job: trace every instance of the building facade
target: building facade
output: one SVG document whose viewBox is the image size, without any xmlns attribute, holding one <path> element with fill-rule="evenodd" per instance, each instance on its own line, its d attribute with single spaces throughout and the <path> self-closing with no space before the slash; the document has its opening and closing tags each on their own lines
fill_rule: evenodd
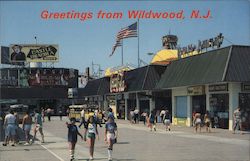
<svg viewBox="0 0 250 161">
<path fill-rule="evenodd" d="M 224 48 L 218 49 L 194 56 L 174 61 L 169 65 L 162 78 L 157 86 L 160 89 L 172 89 L 172 114 L 175 125 L 181 125 L 192 126 L 192 117 L 193 113 L 199 111 L 203 116 L 207 110 L 210 112 L 212 119 L 213 126 L 232 130 L 233 124 L 233 112 L 237 107 L 241 107 L 242 113 L 243 128 L 246 130 L 250 130 L 250 106 L 249 102 L 250 62 L 250 46 L 230 46 Z"/>
<path fill-rule="evenodd" d="M 172 112 L 172 120 L 174 125 L 192 126 L 194 112 L 200 112 L 204 117 L 205 111 L 209 111 L 212 118 L 212 123 L 213 127 L 222 128 L 232 130 L 233 124 L 233 112 L 237 107 L 241 107 L 242 111 L 242 123 L 244 130 L 250 130 L 250 47 L 233 45 L 223 48 L 210 51 L 200 54 L 172 61 L 169 65 L 162 66 L 150 65 L 125 72 L 120 76 L 115 76 L 115 80 L 112 78 L 106 79 L 105 90 L 104 94 L 96 92 L 94 100 L 102 102 L 104 110 L 110 107 L 117 113 L 119 118 L 125 119 L 129 119 L 129 111 L 137 109 L 141 112 L 145 111 L 149 112 L 153 110 L 156 112 L 163 109 L 167 109 Z M 94 87 L 87 87 L 93 89 L 97 88 L 100 89 L 101 87 L 93 84 Z M 97 79 L 95 84 L 99 84 Z M 85 93 L 87 97 L 90 94 Z"/>
<path fill-rule="evenodd" d="M 66 111 L 68 105 L 78 101 L 68 97 L 68 88 L 78 88 L 78 70 L 73 69 L 61 68 L 39 68 L 41 67 L 33 68 L 26 68 L 22 67 L 16 68 L 1 68 L 1 74 L 0 79 L 1 91 L 1 107 L 6 108 L 11 104 L 22 104 L 29 105 L 30 108 L 51 108 L 54 110 L 54 114 L 57 114 L 59 109 L 63 108 L 62 109 Z"/>
</svg>

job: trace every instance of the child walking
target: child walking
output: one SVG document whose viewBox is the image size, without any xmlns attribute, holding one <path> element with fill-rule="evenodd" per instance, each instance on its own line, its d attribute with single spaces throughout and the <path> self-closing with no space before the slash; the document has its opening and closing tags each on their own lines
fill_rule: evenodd
<svg viewBox="0 0 250 161">
<path fill-rule="evenodd" d="M 170 131 L 170 125 L 171 123 L 170 118 L 171 118 L 170 114 L 168 110 L 166 110 L 164 115 L 163 118 L 164 123 L 166 128 L 166 132 L 167 130 Z"/>
<path fill-rule="evenodd" d="M 86 141 L 88 137 L 89 150 L 90 156 L 90 160 L 93 160 L 94 148 L 94 147 L 96 136 L 97 135 L 99 141 L 98 129 L 97 131 L 97 125 L 95 121 L 93 116 L 90 116 L 86 124 L 85 125 L 84 141 Z"/>
<path fill-rule="evenodd" d="M 108 144 L 108 160 L 111 161 L 112 161 L 112 154 L 113 148 L 113 144 L 117 142 L 117 134 L 118 136 L 117 128 L 117 124 L 115 123 L 113 118 L 112 117 L 108 117 L 108 120 L 105 126 L 105 135 L 104 142 L 105 140 Z"/>
<path fill-rule="evenodd" d="M 79 135 L 83 140 L 83 137 L 79 132 L 76 125 L 75 126 L 76 119 L 74 118 L 70 118 L 70 123 L 66 122 L 66 124 L 68 128 L 68 138 L 69 148 L 71 160 L 69 161 L 73 161 L 74 159 L 75 146 L 77 141 L 77 135 Z"/>
</svg>

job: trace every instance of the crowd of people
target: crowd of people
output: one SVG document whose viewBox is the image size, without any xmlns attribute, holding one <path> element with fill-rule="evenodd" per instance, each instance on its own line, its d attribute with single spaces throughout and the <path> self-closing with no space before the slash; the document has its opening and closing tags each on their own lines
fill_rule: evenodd
<svg viewBox="0 0 250 161">
<path fill-rule="evenodd" d="M 86 122 L 84 115 L 83 116 L 84 111 L 81 112 L 82 120 L 79 126 L 80 128 L 83 124 L 84 126 L 84 134 L 82 135 L 78 130 L 78 129 L 76 125 L 75 126 L 76 118 L 72 117 L 70 119 L 70 123 L 66 122 L 66 123 L 68 130 L 68 135 L 69 149 L 71 161 L 75 160 L 74 159 L 75 146 L 77 142 L 77 135 L 79 135 L 82 139 L 83 140 L 87 142 L 89 147 L 89 156 L 90 156 L 89 160 L 93 160 L 94 156 L 94 149 L 96 137 L 99 141 L 99 134 L 97 126 L 98 124 L 101 125 L 96 114 L 89 116 L 89 117 Z M 108 160 L 112 160 L 112 156 L 113 146 L 117 141 L 118 132 L 117 131 L 117 125 L 115 122 L 115 118 L 111 108 L 108 110 L 107 119 L 106 117 L 107 123 L 106 121 L 105 127 L 104 140 L 108 146 L 107 148 L 108 150 Z"/>
<path fill-rule="evenodd" d="M 140 114 L 139 110 L 137 109 L 130 111 L 130 120 L 131 124 L 135 124 L 139 123 L 140 120 L 142 120 L 144 125 L 147 125 L 147 128 L 148 126 L 151 132 L 153 128 L 155 132 L 156 130 L 156 123 L 162 122 L 165 126 L 166 127 L 166 131 L 170 131 L 172 129 L 170 128 L 171 122 L 171 115 L 169 111 L 170 110 L 161 110 L 161 112 L 157 114 L 156 113 L 153 109 L 149 114 L 147 111 L 144 111 Z M 159 117 L 161 118 L 159 121 Z"/>
<path fill-rule="evenodd" d="M 38 131 L 41 136 L 41 143 L 44 143 L 43 122 L 45 122 L 45 116 L 48 115 L 48 121 L 51 121 L 51 109 L 46 110 L 42 108 L 40 111 L 36 109 L 33 114 L 29 109 L 25 114 L 22 119 L 21 118 L 22 122 L 19 126 L 19 115 L 11 109 L 10 109 L 8 113 L 4 118 L 3 124 L 5 135 L 4 141 L 2 145 L 6 147 L 9 143 L 12 147 L 19 143 L 21 137 L 19 132 L 20 128 L 25 137 L 25 143 L 22 145 L 30 145 L 34 143 L 36 139 L 37 133 Z M 94 115 L 90 115 L 86 121 L 84 114 L 84 110 L 80 112 L 82 119 L 78 128 L 76 125 L 76 118 L 72 117 L 69 118 L 70 122 L 65 122 L 68 129 L 68 141 L 69 145 L 70 157 L 71 161 L 75 159 L 74 158 L 75 146 L 77 142 L 77 135 L 79 135 L 82 139 L 88 143 L 89 149 L 90 160 L 92 160 L 94 156 L 94 148 L 96 137 L 99 141 L 99 135 L 97 125 L 102 128 L 101 122 L 98 118 L 98 111 L 94 111 Z M 104 136 L 104 140 L 107 146 L 108 158 L 110 160 L 112 160 L 112 156 L 113 146 L 117 141 L 118 132 L 117 131 L 117 125 L 115 122 L 115 117 L 113 112 L 111 108 L 110 108 L 105 118 L 104 119 L 106 120 Z M 84 128 L 83 136 L 79 131 L 79 130 L 83 124 Z M 59 111 L 59 117 L 61 121 L 62 117 Z M 31 131 L 33 131 L 33 136 L 31 135 Z"/>
<path fill-rule="evenodd" d="M 117 142 L 118 132 L 114 114 L 111 108 L 109 108 L 106 117 L 103 114 L 100 121 L 99 117 L 100 111 L 96 110 L 93 115 L 89 115 L 88 119 L 85 118 L 85 113 L 84 109 L 80 112 L 81 116 L 81 120 L 79 126 L 76 126 L 76 118 L 70 117 L 70 122 L 65 122 L 68 129 L 68 137 L 69 149 L 71 161 L 74 160 L 74 156 L 75 148 L 77 141 L 77 135 L 79 135 L 82 139 L 88 143 L 89 149 L 89 158 L 91 161 L 94 157 L 94 152 L 95 142 L 97 138 L 99 141 L 99 134 L 97 126 L 102 127 L 101 123 L 103 118 L 106 122 L 105 126 L 104 139 L 107 145 L 108 159 L 112 160 L 113 145 Z M 48 117 L 48 121 L 51 121 L 51 117 L 52 109 L 47 109 L 35 110 L 33 116 L 31 111 L 27 111 L 23 117 L 21 126 L 19 128 L 19 119 L 17 114 L 11 108 L 8 114 L 2 120 L 4 120 L 5 137 L 2 145 L 5 146 L 9 145 L 14 146 L 18 143 L 20 138 L 19 134 L 18 129 L 21 128 L 25 136 L 25 141 L 24 145 L 30 145 L 35 142 L 36 138 L 37 132 L 39 132 L 41 136 L 41 143 L 44 143 L 43 124 L 45 120 L 45 115 L 49 116 Z M 145 111 L 141 112 L 137 109 L 130 112 L 130 122 L 133 124 L 139 123 L 141 119 L 144 125 L 147 125 L 150 131 L 156 131 L 156 123 L 162 122 L 166 131 L 171 131 L 171 126 L 172 118 L 171 114 L 168 110 L 162 109 L 157 115 L 155 111 L 152 111 L 149 113 Z M 211 132 L 212 125 L 210 112 L 208 111 L 203 115 L 198 111 L 193 111 L 193 126 L 196 133 L 201 131 L 201 127 L 204 125 L 206 129 L 206 132 Z M 235 133 L 236 129 L 242 130 L 241 122 L 241 110 L 239 107 L 234 111 L 233 116 L 234 123 L 233 126 L 233 133 Z M 79 130 L 84 125 L 84 131 L 82 135 Z M 62 112 L 59 111 L 60 120 L 62 120 Z M 33 137 L 31 134 L 32 128 L 33 126 Z"/>
<path fill-rule="evenodd" d="M 208 111 L 207 110 L 204 116 L 203 121 L 202 123 L 202 118 L 202 117 L 200 112 L 198 111 L 197 111 L 193 113 L 193 125 L 195 129 L 195 132 L 197 132 L 199 128 L 199 132 L 201 132 L 201 130 L 202 124 L 204 124 L 206 128 L 206 132 L 211 132 L 212 123 L 211 122 L 211 117 Z"/>
<path fill-rule="evenodd" d="M 44 108 L 32 110 L 30 109 L 20 112 L 15 111 L 12 107 L 8 109 L 10 110 L 5 112 L 1 111 L 1 115 L 0 120 L 4 130 L 4 141 L 2 145 L 6 146 L 11 143 L 11 146 L 16 146 L 14 145 L 21 143 L 19 142 L 23 134 L 25 137 L 25 141 L 24 145 L 30 145 L 35 142 L 37 132 L 39 132 L 41 136 L 41 143 L 44 143 L 43 124 L 44 121 L 45 123 L 45 116 L 49 117 L 48 118 L 48 121 L 51 121 L 51 116 L 53 112 L 52 108 L 47 107 L 46 109 Z M 62 110 L 59 110 L 59 114 L 61 121 L 62 119 Z"/>
<path fill-rule="evenodd" d="M 135 124 L 139 123 L 140 120 L 144 122 L 142 123 L 148 127 L 149 127 L 150 131 L 156 131 L 156 123 L 163 123 L 164 126 L 167 132 L 171 130 L 172 117 L 169 111 L 170 110 L 163 109 L 156 112 L 154 110 L 149 113 L 145 111 L 141 112 L 141 114 L 138 113 L 140 113 L 138 109 L 134 110 L 131 110 L 129 119 L 131 124 Z M 218 117 L 216 116 L 213 117 L 213 123 L 211 115 L 209 111 L 206 111 L 203 115 L 198 109 L 197 111 L 193 111 L 192 124 L 193 128 L 194 126 L 194 130 L 197 134 L 198 131 L 201 132 L 202 127 L 205 127 L 206 132 L 211 132 L 212 127 L 217 128 L 219 123 Z M 233 114 L 233 135 L 238 128 L 242 133 L 242 115 L 240 107 L 236 108 Z"/>
<path fill-rule="evenodd" d="M 5 146 L 6 146 L 9 144 L 11 144 L 11 146 L 14 146 L 19 143 L 21 136 L 20 135 L 19 129 L 21 128 L 23 132 L 25 135 L 25 144 L 23 145 L 29 145 L 33 143 L 36 139 L 36 135 L 37 131 L 39 131 L 41 135 L 42 141 L 41 141 L 43 144 L 44 140 L 44 136 L 42 126 L 43 125 L 41 112 L 39 110 L 35 110 L 34 119 L 34 121 L 33 122 L 32 117 L 30 111 L 26 111 L 26 112 L 23 118 L 22 117 L 22 122 L 21 127 L 19 127 L 19 118 L 17 113 L 14 113 L 13 109 L 10 109 L 8 114 L 5 116 L 3 125 L 5 130 L 5 136 L 4 141 L 2 145 Z M 33 133 L 33 137 L 31 137 L 30 133 L 32 128 L 32 124 L 34 123 Z"/>
</svg>

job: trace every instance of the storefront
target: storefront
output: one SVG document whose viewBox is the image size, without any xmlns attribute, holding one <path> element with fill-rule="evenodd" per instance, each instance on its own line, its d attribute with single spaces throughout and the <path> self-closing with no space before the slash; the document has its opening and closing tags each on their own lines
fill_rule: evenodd
<svg viewBox="0 0 250 161">
<path fill-rule="evenodd" d="M 152 95 L 153 99 L 154 97 L 155 103 L 155 109 L 158 110 L 168 110 L 171 114 L 172 110 L 172 100 L 171 95 L 172 97 L 172 91 L 170 90 L 163 90 L 159 91 L 154 91 Z"/>
<path fill-rule="evenodd" d="M 223 48 L 210 51 L 183 59 L 179 59 L 170 63 L 157 86 L 160 89 L 172 89 L 173 116 L 175 125 L 179 125 L 183 124 L 188 126 L 192 126 L 192 112 L 199 111 L 202 115 L 202 120 L 206 111 L 210 112 L 212 119 L 213 127 L 222 128 L 232 130 L 233 124 L 233 112 L 239 105 L 242 109 L 242 124 L 244 129 L 249 129 L 250 103 L 249 101 L 250 97 L 250 79 L 249 66 L 250 54 L 249 56 L 250 46 L 238 46 L 234 45 Z M 242 89 L 240 89 L 241 82 L 248 82 L 242 84 Z"/>
<path fill-rule="evenodd" d="M 206 99 L 205 90 L 205 86 L 191 86 L 193 87 L 188 87 L 187 90 L 188 95 L 192 97 L 191 98 L 192 102 L 191 100 L 192 113 L 196 112 L 200 112 L 203 116 L 205 114 L 206 110 Z"/>
<path fill-rule="evenodd" d="M 116 101 L 117 105 L 117 118 L 120 119 L 124 119 L 125 117 L 125 103 L 123 94 L 116 94 L 116 99 L 117 103 Z"/>
<path fill-rule="evenodd" d="M 129 93 L 129 97 L 126 99 L 124 100 L 127 101 L 127 117 L 129 120 L 130 116 L 130 111 L 133 111 L 137 109 L 139 110 L 139 113 L 145 112 L 149 112 L 150 110 L 150 102 L 148 97 L 145 92 L 140 92 L 136 93 Z"/>
<path fill-rule="evenodd" d="M 209 90 L 209 95 L 210 93 L 209 100 L 210 107 L 209 111 L 211 115 L 212 119 L 212 126 L 215 127 L 226 129 L 230 128 L 229 127 L 229 101 L 228 84 L 226 83 L 222 84 L 216 84 L 210 85 L 208 86 Z"/>
</svg>

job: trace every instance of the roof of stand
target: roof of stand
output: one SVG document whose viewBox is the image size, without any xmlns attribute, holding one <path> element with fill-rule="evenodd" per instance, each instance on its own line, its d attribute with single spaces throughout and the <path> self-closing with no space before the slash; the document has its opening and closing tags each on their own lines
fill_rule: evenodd
<svg viewBox="0 0 250 161">
<path fill-rule="evenodd" d="M 236 46 L 235 45 L 211 51 L 201 54 L 194 56 L 181 59 L 174 61 L 169 65 L 158 84 L 156 88 L 158 89 L 167 88 L 186 86 L 206 84 L 224 82 L 246 82 L 250 81 L 250 46 Z"/>
</svg>

